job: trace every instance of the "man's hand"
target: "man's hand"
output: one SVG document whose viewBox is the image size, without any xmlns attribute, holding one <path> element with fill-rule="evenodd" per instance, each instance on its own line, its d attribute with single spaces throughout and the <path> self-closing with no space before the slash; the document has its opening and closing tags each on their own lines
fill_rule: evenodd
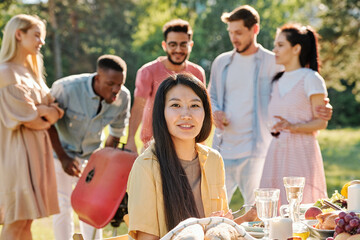
<svg viewBox="0 0 360 240">
<path fill-rule="evenodd" d="M 76 160 L 69 157 L 67 157 L 60 160 L 62 165 L 63 170 L 68 174 L 71 176 L 79 177 L 81 176 L 81 172 L 79 168 L 79 164 Z"/>
<path fill-rule="evenodd" d="M 332 118 L 333 108 L 330 104 L 329 102 L 329 98 L 324 98 L 325 106 L 320 105 L 315 108 L 318 115 L 322 120 L 328 121 Z"/>
<path fill-rule="evenodd" d="M 215 126 L 221 130 L 224 130 L 224 126 L 225 128 L 228 124 L 229 126 L 230 121 L 229 120 L 226 116 L 225 112 L 221 111 L 215 111 L 213 114 L 214 122 Z"/>
</svg>

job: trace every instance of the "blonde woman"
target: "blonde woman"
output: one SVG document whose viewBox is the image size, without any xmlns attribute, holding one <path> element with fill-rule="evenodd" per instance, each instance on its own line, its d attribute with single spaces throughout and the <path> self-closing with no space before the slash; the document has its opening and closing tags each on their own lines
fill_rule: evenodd
<svg viewBox="0 0 360 240">
<path fill-rule="evenodd" d="M 0 53 L 0 181 L 0 223 L 4 223 L 0 239 L 5 240 L 19 239 L 23 240 L 32 239 L 30 230 L 33 219 L 45 217 L 59 212 L 51 144 L 47 129 L 61 117 L 63 112 L 53 101 L 43 77 L 43 62 L 40 48 L 44 45 L 45 33 L 45 24 L 38 17 L 21 14 L 13 17 L 5 27 Z"/>
</svg>

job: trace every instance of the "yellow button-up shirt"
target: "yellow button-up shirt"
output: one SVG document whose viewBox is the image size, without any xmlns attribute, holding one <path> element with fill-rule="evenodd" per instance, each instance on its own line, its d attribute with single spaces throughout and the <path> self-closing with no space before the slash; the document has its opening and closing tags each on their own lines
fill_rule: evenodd
<svg viewBox="0 0 360 240">
<path fill-rule="evenodd" d="M 153 153 L 154 146 L 152 145 L 141 155 L 137 158 L 130 173 L 127 186 L 127 190 L 129 197 L 128 205 L 129 219 L 129 235 L 136 240 L 138 231 L 143 232 L 157 236 L 162 237 L 171 229 L 167 229 L 165 217 L 165 212 L 163 200 L 162 183 L 159 164 L 156 157 Z M 225 173 L 223 161 L 221 156 L 216 150 L 197 143 L 197 149 L 200 163 L 201 173 L 201 192 L 204 209 L 205 217 L 209 217 L 212 212 L 223 210 L 228 212 L 228 207 L 225 183 Z"/>
</svg>

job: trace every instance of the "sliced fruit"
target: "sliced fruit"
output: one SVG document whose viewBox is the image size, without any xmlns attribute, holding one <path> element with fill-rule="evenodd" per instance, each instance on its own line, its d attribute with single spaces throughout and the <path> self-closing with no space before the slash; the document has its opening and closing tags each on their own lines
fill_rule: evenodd
<svg viewBox="0 0 360 240">
<path fill-rule="evenodd" d="M 355 180 L 348 182 L 345 184 L 343 186 L 340 193 L 346 198 L 348 197 L 348 187 L 351 185 L 356 184 L 360 184 L 360 180 Z"/>
</svg>

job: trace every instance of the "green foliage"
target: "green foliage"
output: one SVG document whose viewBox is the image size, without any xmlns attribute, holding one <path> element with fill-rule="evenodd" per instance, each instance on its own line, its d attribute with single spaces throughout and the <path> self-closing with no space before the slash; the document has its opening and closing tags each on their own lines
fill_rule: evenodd
<svg viewBox="0 0 360 240">
<path fill-rule="evenodd" d="M 319 33 L 322 37 L 321 42 L 321 54 L 323 63 L 322 74 L 327 81 L 328 87 L 333 87 L 340 91 L 345 90 L 346 86 L 354 84 L 352 92 L 356 97 L 356 101 L 360 102 L 360 85 L 356 83 L 359 78 L 358 72 L 360 57 L 360 2 L 357 0 L 344 0 L 340 1 L 334 0 L 321 0 L 322 4 L 320 9 L 319 16 L 322 20 L 322 24 Z M 348 84 L 342 84 L 340 80 L 346 81 Z"/>
<path fill-rule="evenodd" d="M 329 128 L 339 128 L 343 126 L 359 126 L 359 122 L 360 122 L 358 114 L 360 111 L 360 103 L 355 99 L 355 95 L 351 93 L 354 91 L 355 82 L 349 85 L 347 81 L 342 80 L 340 81 L 345 90 L 337 90 L 332 87 L 328 90 L 329 98 L 331 99 L 331 103 L 333 107 L 333 116 L 329 123 Z"/>
<path fill-rule="evenodd" d="M 56 80 L 55 67 L 55 33 L 59 35 L 61 55 L 62 76 L 79 73 L 95 71 L 96 59 L 103 54 L 115 54 L 124 58 L 128 65 L 128 71 L 126 85 L 132 93 L 134 92 L 136 71 L 144 64 L 155 59 L 159 56 L 165 54 L 161 46 L 163 38 L 162 27 L 166 21 L 176 18 L 182 18 L 188 20 L 194 29 L 194 46 L 189 60 L 201 65 L 205 70 L 208 81 L 212 61 L 220 54 L 233 49 L 226 30 L 227 26 L 220 19 L 222 13 L 231 11 L 238 6 L 248 4 L 258 10 L 261 18 L 258 40 L 265 48 L 272 49 L 274 39 L 277 28 L 287 22 L 297 22 L 314 26 L 320 34 L 321 58 L 323 63 L 321 73 L 326 81 L 334 111 L 333 118 L 329 124 L 330 128 L 359 125 L 360 121 L 360 115 L 356 114 L 359 108 L 360 94 L 358 67 L 360 60 L 360 2 L 356 0 L 315 0 L 311 1 L 301 0 L 228 0 L 224 1 L 208 0 L 102 0 L 59 0 L 41 1 L 36 4 L 22 4 L 14 0 L 2 0 L 0 4 L 0 29 L 14 15 L 20 13 L 36 14 L 48 21 L 47 28 L 47 43 L 43 48 L 47 79 L 49 86 Z M 55 29 L 50 20 L 50 10 L 54 10 L 58 25 Z M 55 8 L 51 8 L 50 1 L 55 2 Z"/>
<path fill-rule="evenodd" d="M 92 72 L 96 70 L 96 61 L 99 56 L 103 54 L 115 54 L 121 56 L 128 63 L 128 78 L 134 78 L 130 75 L 135 72 L 134 64 L 136 60 L 135 54 L 131 50 L 132 39 L 131 36 L 137 23 L 133 10 L 135 6 L 131 0 L 122 0 L 120 3 L 115 0 L 108 0 L 106 1 L 55 1 L 56 5 L 56 13 L 58 25 L 58 30 L 61 35 L 60 40 L 61 40 L 62 60 L 64 76 L 77 73 Z M 45 60 L 51 65 L 53 54 L 53 39 L 54 33 L 53 29 L 49 28 L 48 41 L 48 45 L 45 51 Z M 53 69 L 48 70 L 49 75 L 48 82 L 54 82 L 54 76 Z M 128 80 L 127 84 L 131 84 Z"/>
<path fill-rule="evenodd" d="M 359 163 L 360 155 L 360 129 L 356 128 L 348 128 L 344 129 L 321 131 L 319 138 L 320 147 L 322 151 L 326 176 L 326 180 L 328 189 L 328 195 L 331 196 L 335 189 L 340 191 L 342 186 L 348 181 L 356 179 L 360 179 L 360 167 Z"/>
</svg>

